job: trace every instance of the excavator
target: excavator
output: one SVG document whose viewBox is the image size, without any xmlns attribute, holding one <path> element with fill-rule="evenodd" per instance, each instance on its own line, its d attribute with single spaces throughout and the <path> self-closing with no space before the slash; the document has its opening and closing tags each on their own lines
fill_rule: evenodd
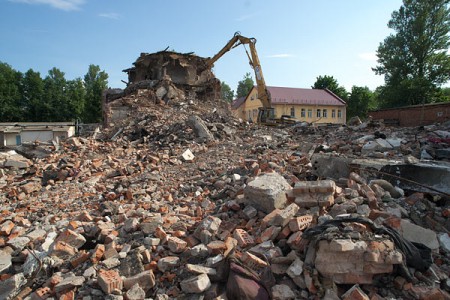
<svg viewBox="0 0 450 300">
<path fill-rule="evenodd" d="M 248 57 L 250 66 L 252 67 L 255 73 L 258 94 L 258 98 L 261 102 L 263 106 L 258 109 L 257 123 L 270 125 L 279 123 L 283 120 L 278 120 L 274 118 L 274 109 L 271 105 L 271 96 L 267 89 L 261 68 L 255 45 L 256 43 L 256 38 L 248 38 L 241 35 L 240 32 L 236 32 L 231 40 L 215 55 L 206 62 L 207 68 L 211 68 L 215 62 L 230 50 L 239 46 L 240 45 L 244 45 L 245 50 Z M 250 51 L 250 55 L 245 47 L 245 45 L 249 45 Z"/>
</svg>

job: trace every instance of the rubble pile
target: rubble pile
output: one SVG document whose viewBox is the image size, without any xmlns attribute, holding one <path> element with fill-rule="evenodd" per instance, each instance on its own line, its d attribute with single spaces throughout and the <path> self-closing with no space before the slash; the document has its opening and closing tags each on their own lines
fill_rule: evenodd
<svg viewBox="0 0 450 300">
<path fill-rule="evenodd" d="M 47 155 L 27 159 L 14 152 L 0 153 L 0 299 L 328 299 L 450 299 L 450 208 L 448 155 L 450 123 L 419 128 L 393 128 L 369 121 L 346 127 L 299 124 L 286 128 L 271 128 L 242 123 L 230 116 L 225 103 L 167 96 L 171 89 L 180 95 L 186 91 L 161 76 L 152 88 L 136 89 L 107 103 L 107 125 L 102 132 L 86 137 L 75 137 L 49 145 Z M 421 168 L 419 172 L 410 172 L 411 168 Z M 167 94 L 157 92 L 163 86 Z"/>
</svg>

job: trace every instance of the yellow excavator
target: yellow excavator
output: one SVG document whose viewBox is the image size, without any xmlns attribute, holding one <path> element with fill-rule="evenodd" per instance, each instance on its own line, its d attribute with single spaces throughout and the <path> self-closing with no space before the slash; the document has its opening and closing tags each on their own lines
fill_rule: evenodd
<svg viewBox="0 0 450 300">
<path fill-rule="evenodd" d="M 216 61 L 220 58 L 227 52 L 234 48 L 238 47 L 240 45 L 244 45 L 245 51 L 249 59 L 249 64 L 253 69 L 255 73 L 258 95 L 258 99 L 262 102 L 262 107 L 259 108 L 257 122 L 267 124 L 275 124 L 280 122 L 280 120 L 276 120 L 274 114 L 274 110 L 271 105 L 271 99 L 270 94 L 267 89 L 263 75 L 260 63 L 255 46 L 256 42 L 256 38 L 248 38 L 241 35 L 240 36 L 240 32 L 236 32 L 231 40 L 215 55 L 207 61 L 207 68 L 211 68 Z M 250 55 L 245 47 L 245 46 L 245 45 L 249 45 L 250 51 Z"/>
</svg>

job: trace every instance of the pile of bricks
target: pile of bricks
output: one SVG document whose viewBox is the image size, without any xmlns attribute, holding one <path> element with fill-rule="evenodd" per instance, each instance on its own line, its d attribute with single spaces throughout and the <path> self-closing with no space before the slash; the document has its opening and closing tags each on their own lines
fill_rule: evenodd
<svg viewBox="0 0 450 300">
<path fill-rule="evenodd" d="M 370 128 L 363 132 L 354 128 L 267 128 L 240 123 L 227 114 L 218 114 L 214 109 L 216 105 L 205 102 L 204 106 L 192 104 L 172 106 L 163 104 L 138 107 L 133 117 L 123 119 L 118 126 L 100 133 L 101 141 L 92 137 L 79 137 L 60 142 L 47 157 L 30 160 L 10 155 L 0 159 L 0 299 L 39 299 L 180 299 L 193 298 L 226 299 L 226 276 L 220 267 L 232 257 L 257 274 L 269 269 L 276 280 L 271 289 L 274 299 L 371 299 L 394 298 L 417 299 L 445 299 L 450 291 L 450 237 L 450 207 L 443 196 L 404 191 L 384 180 L 371 180 L 364 174 L 351 173 L 339 178 L 321 180 L 313 175 L 315 166 L 310 161 L 312 153 L 328 142 L 329 151 L 349 155 L 361 155 L 362 146 L 375 129 L 390 132 L 388 128 Z M 316 244 L 305 236 L 305 230 L 348 215 L 366 218 L 379 225 L 388 225 L 410 241 L 422 243 L 431 249 L 433 262 L 429 270 L 422 272 L 409 268 L 413 282 L 398 272 L 396 266 L 405 263 L 405 256 L 389 236 L 375 234 L 364 224 L 352 222 L 339 229 L 329 228 Z M 415 154 L 422 146 L 414 144 L 414 134 L 405 130 L 400 148 L 383 152 L 383 158 Z M 145 101 L 145 93 L 138 92 L 130 98 Z M 304 130 L 301 140 L 297 139 L 300 130 Z M 372 158 L 382 152 L 374 150 Z"/>
</svg>

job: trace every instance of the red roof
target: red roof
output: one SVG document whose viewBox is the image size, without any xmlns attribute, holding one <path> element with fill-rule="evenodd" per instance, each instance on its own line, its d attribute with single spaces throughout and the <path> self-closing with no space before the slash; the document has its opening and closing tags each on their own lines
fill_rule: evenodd
<svg viewBox="0 0 450 300">
<path fill-rule="evenodd" d="M 271 96 L 271 100 L 272 104 L 295 104 L 318 105 L 324 105 L 345 106 L 346 102 L 333 93 L 327 89 L 316 89 L 296 88 L 278 87 L 268 86 L 267 88 Z"/>
<path fill-rule="evenodd" d="M 231 104 L 231 108 L 234 109 L 236 109 L 242 105 L 245 101 L 246 97 L 242 97 L 235 99 Z"/>
</svg>

